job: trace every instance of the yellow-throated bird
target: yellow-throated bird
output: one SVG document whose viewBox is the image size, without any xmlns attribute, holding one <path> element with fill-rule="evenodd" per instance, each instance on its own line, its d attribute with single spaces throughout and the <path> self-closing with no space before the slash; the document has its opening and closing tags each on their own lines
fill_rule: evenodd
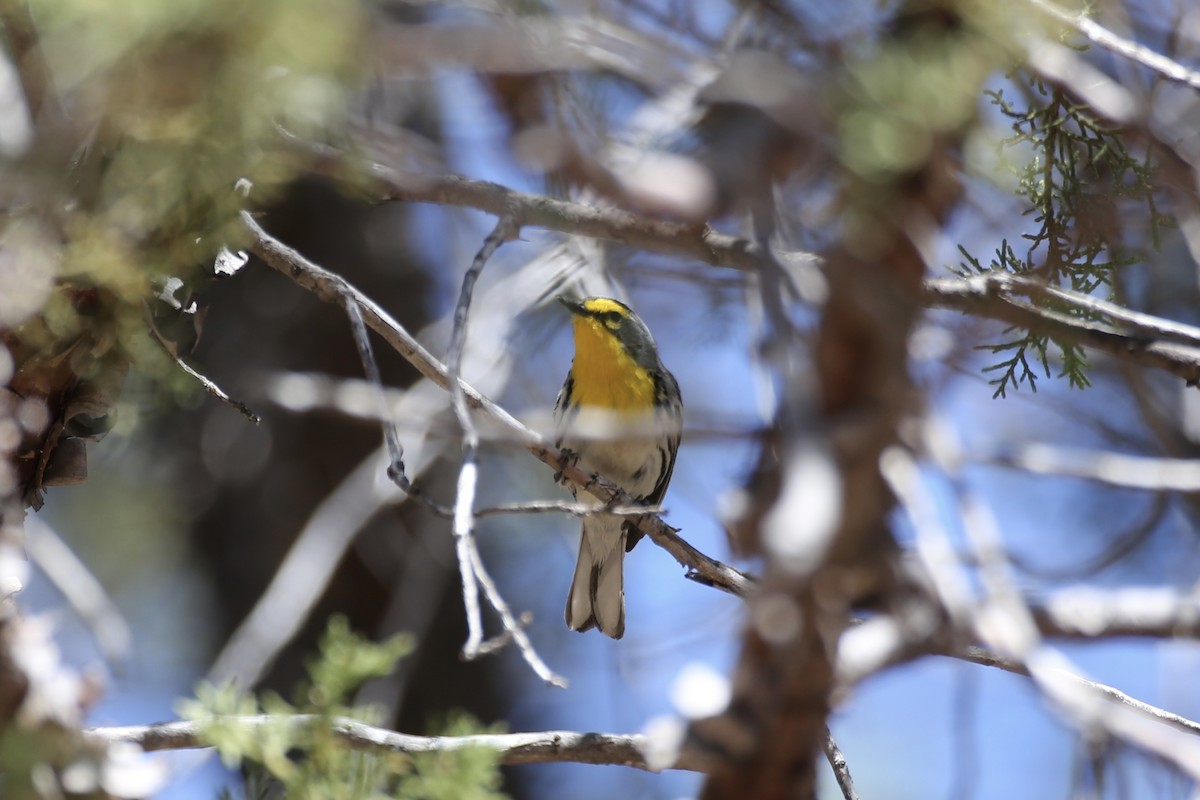
<svg viewBox="0 0 1200 800">
<path fill-rule="evenodd" d="M 660 503 L 671 478 L 680 437 L 682 417 L 681 395 L 675 378 L 662 364 L 649 329 L 629 307 L 611 298 L 591 297 L 578 302 L 558 298 L 573 313 L 575 358 L 556 402 L 557 445 L 577 454 L 581 468 L 599 473 L 614 482 L 640 502 Z M 566 607 L 566 623 L 571 629 L 583 632 L 595 626 L 611 638 L 621 638 L 624 632 L 623 557 L 643 535 L 627 523 L 628 517 L 595 514 L 584 518 L 578 559 Z M 577 499 L 600 502 L 590 494 L 571 485 Z"/>
</svg>

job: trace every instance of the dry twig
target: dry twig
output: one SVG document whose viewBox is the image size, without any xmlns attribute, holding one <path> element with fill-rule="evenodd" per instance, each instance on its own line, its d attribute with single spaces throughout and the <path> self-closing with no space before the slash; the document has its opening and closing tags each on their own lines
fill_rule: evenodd
<svg viewBox="0 0 1200 800">
<path fill-rule="evenodd" d="M 477 488 L 479 433 L 471 417 L 461 378 L 461 363 L 466 341 L 469 310 L 475 283 L 487 262 L 500 245 L 514 238 L 520 230 L 513 217 L 502 215 L 464 275 L 455 311 L 451 339 L 446 359 L 452 407 L 462 431 L 462 460 L 457 483 L 452 526 L 468 625 L 468 637 L 463 649 L 464 658 L 473 659 L 478 655 L 483 639 L 483 630 L 478 598 L 478 586 L 486 576 L 474 537 L 474 500 Z M 516 631 L 508 626 L 512 618 L 502 600 L 495 586 L 491 583 L 489 597 L 505 623 L 505 627 L 520 642 Z M 546 677 L 548 670 L 530 647 L 521 647 L 523 654 L 539 675 L 553 683 L 559 683 L 562 678 L 551 679 Z"/>
<path fill-rule="evenodd" d="M 346 718 L 329 719 L 316 715 L 297 715 L 287 719 L 298 730 L 326 726 L 345 743 L 356 749 L 380 754 L 403 753 L 451 752 L 469 748 L 484 748 L 499 753 L 503 764 L 563 763 L 567 762 L 603 765 L 620 765 L 650 771 L 643 754 L 646 741 L 644 736 L 563 731 L 458 736 L 421 736 L 399 733 Z M 134 743 L 149 751 L 175 750 L 208 747 L 202 736 L 203 723 L 193 721 L 175 721 L 141 726 L 91 728 L 83 732 L 86 738 L 100 746 L 124 742 Z M 237 722 L 250 730 L 280 725 L 280 718 L 267 715 L 220 718 L 221 723 Z M 684 754 L 669 768 L 696 771 L 700 768 Z"/>
</svg>

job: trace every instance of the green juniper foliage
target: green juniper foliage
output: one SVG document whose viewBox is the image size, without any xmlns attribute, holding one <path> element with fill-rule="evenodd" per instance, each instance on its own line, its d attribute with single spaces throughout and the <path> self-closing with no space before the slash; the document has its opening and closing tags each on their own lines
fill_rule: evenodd
<svg viewBox="0 0 1200 800">
<path fill-rule="evenodd" d="M 302 800 L 372 800 L 388 798 L 422 800 L 503 800 L 498 754 L 481 748 L 422 754 L 376 753 L 353 749 L 336 733 L 335 722 L 342 717 L 376 725 L 381 724 L 379 709 L 349 705 L 351 693 L 364 681 L 391 673 L 399 659 L 412 651 L 412 638 L 402 634 L 377 645 L 352 633 L 343 617 L 333 617 L 320 645 L 320 655 L 308 664 L 309 680 L 297 689 L 295 703 L 269 692 L 258 699 L 241 693 L 234 686 L 199 685 L 196 698 L 179 703 L 180 716 L 201 723 L 201 737 L 216 748 L 226 766 L 242 769 L 246 776 L 245 797 L 290 797 Z M 461 711 L 433 726 L 439 734 L 452 736 L 503 732 L 498 726 L 484 727 Z M 265 715 L 267 721 L 250 726 L 243 717 Z"/>
<path fill-rule="evenodd" d="M 1122 240 L 1122 206 L 1131 203 L 1143 204 L 1149 211 L 1151 246 L 1158 247 L 1159 233 L 1167 221 L 1154 204 L 1153 167 L 1148 156 L 1138 157 L 1124 143 L 1120 131 L 1100 123 L 1085 105 L 1073 101 L 1062 89 L 1035 77 L 1013 78 L 1025 96 L 1021 101 L 1010 99 L 1002 89 L 986 92 L 989 100 L 1010 123 L 1013 134 L 1001 141 L 1001 150 L 1019 152 L 1026 161 L 1014 169 L 1017 196 L 1024 202 L 1023 214 L 1033 220 L 1037 228 L 1020 236 L 1025 242 L 1021 250 L 1005 238 L 986 265 L 960 245 L 963 260 L 956 272 L 963 276 L 999 271 L 1032 276 L 1079 293 L 1114 292 L 1113 275 L 1120 268 L 1141 261 L 1139 248 Z M 1062 364 L 1058 376 L 1066 378 L 1073 389 L 1089 387 L 1086 356 L 1080 347 L 1031 331 L 1010 327 L 1004 332 L 1013 338 L 979 347 L 1005 359 L 986 367 L 998 398 L 1025 384 L 1035 392 L 1039 374 L 1049 378 L 1052 349 Z M 1063 304 L 1052 310 L 1081 319 L 1104 321 L 1094 314 Z"/>
<path fill-rule="evenodd" d="M 338 135 L 359 82 L 366 39 L 362 5 L 352 0 L 125 0 L 113 4 L 84 0 L 29 0 L 28 4 L 29 30 L 56 90 L 46 109 L 33 108 L 41 127 L 26 158 L 5 164 L 4 191 L 10 204 L 0 222 L 0 246 L 32 240 L 42 245 L 39 263 L 48 277 L 100 290 L 109 322 L 106 331 L 140 374 L 162 383 L 182 400 L 199 391 L 146 334 L 145 303 L 159 293 L 168 277 L 180 279 L 189 291 L 200 290 L 214 278 L 213 261 L 221 246 L 236 251 L 247 238 L 235 212 L 271 203 L 305 167 L 303 158 L 280 131 L 318 140 Z M 61 325 L 89 326 L 72 312 L 59 314 Z"/>
</svg>

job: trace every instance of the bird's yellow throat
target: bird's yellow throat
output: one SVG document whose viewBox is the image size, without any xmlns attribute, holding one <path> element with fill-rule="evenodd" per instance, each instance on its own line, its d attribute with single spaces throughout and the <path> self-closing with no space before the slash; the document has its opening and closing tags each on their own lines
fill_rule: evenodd
<svg viewBox="0 0 1200 800">
<path fill-rule="evenodd" d="M 575 355 L 573 365 L 574 388 L 573 395 L 578 404 L 603 407 L 621 411 L 643 412 L 653 407 L 655 399 L 655 388 L 652 376 L 632 359 L 615 335 L 601 322 L 588 316 L 574 316 Z"/>
</svg>

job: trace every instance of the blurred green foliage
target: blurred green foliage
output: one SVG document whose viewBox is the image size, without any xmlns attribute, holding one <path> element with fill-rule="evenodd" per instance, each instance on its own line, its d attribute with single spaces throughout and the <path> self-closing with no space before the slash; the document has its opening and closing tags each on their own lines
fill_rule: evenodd
<svg viewBox="0 0 1200 800">
<path fill-rule="evenodd" d="M 92 126 L 76 172 L 79 212 L 70 218 L 63 274 L 86 274 L 131 302 L 144 296 L 146 276 L 183 273 L 222 244 L 237 238 L 230 228 L 235 210 L 246 201 L 233 187 L 240 179 L 250 180 L 255 203 L 267 201 L 294 174 L 287 158 L 280 158 L 280 126 L 301 135 L 318 136 L 339 126 L 362 44 L 360 10 L 353 0 L 182 1 L 134 0 L 115 4 L 83 0 L 38 0 L 32 9 L 41 48 L 57 89 L 74 116 Z"/>
<path fill-rule="evenodd" d="M 304 165 L 280 131 L 321 140 L 335 138 L 344 126 L 347 105 L 368 54 L 362 5 L 354 0 L 124 0 L 115 4 L 96 0 L 29 0 L 27 17 L 9 8 L 0 18 L 10 41 L 31 40 L 33 51 L 12 54 L 19 64 L 37 60 L 44 66 L 49 91 L 30 99 L 35 128 L 30 153 L 14 164 L 0 197 L 9 214 L 0 234 L 26 219 L 36 221 L 55 250 L 45 261 L 47 273 L 80 286 L 97 286 L 109 300 L 110 335 L 143 373 L 182 381 L 146 334 L 143 305 L 169 276 L 181 277 L 189 290 L 200 289 L 212 275 L 212 258 L 222 246 L 236 249 L 245 236 L 235 214 L 241 207 L 269 204 Z M 57 318 L 58 329 L 93 325 Z"/>
<path fill-rule="evenodd" d="M 285 797 L 342 800 L 392 797 L 428 800 L 502 800 L 499 758 L 494 751 L 478 748 L 409 755 L 398 753 L 378 754 L 353 749 L 334 731 L 337 718 L 349 718 L 378 726 L 381 722 L 379 709 L 350 705 L 350 696 L 363 681 L 390 674 L 398 660 L 412 651 L 412 638 L 402 634 L 377 644 L 353 634 L 344 617 L 334 616 L 320 644 L 320 655 L 308 663 L 309 680 L 297 690 L 295 703 L 269 692 L 259 700 L 231 686 L 199 685 L 196 698 L 179 702 L 180 717 L 200 722 L 203 739 L 215 747 L 226 765 L 246 771 L 248 797 L 264 796 L 280 786 Z M 448 736 L 504 732 L 497 726 L 486 728 L 463 712 L 434 727 Z M 237 717 L 269 715 L 265 724 L 247 725 Z"/>
<path fill-rule="evenodd" d="M 1085 294 L 1101 291 L 1106 295 L 1114 290 L 1113 277 L 1118 269 L 1141 261 L 1143 247 L 1158 247 L 1160 230 L 1170 222 L 1157 208 L 1153 166 L 1147 155 L 1132 152 L 1121 137 L 1123 132 L 1098 122 L 1087 106 L 1073 101 L 1064 91 L 1030 74 L 1011 76 L 1019 101 L 1010 98 L 1002 88 L 985 93 L 1013 130 L 999 145 L 1023 159 L 1010 168 L 1016 181 L 1016 195 L 1022 202 L 1022 214 L 1033 219 L 1037 229 L 1021 235 L 1027 243 L 1022 254 L 1004 239 L 987 265 L 960 246 L 964 261 L 957 271 L 964 275 L 1003 271 L 1015 274 L 1033 274 L 1047 282 Z M 1053 340 L 1041 334 L 1010 328 L 1002 341 L 979 348 L 1006 357 L 984 369 L 993 375 L 994 397 L 1002 397 L 1023 384 L 1036 391 L 1039 374 L 1049 377 L 1052 351 L 1059 364 L 1058 377 L 1065 377 L 1072 388 L 1090 387 L 1085 352 L 1075 344 Z M 1122 221 L 1132 211 L 1123 204 L 1140 206 L 1149 225 L 1147 242 L 1125 242 Z M 1064 303 L 1053 309 L 1065 315 L 1103 322 L 1094 315 Z"/>
</svg>

